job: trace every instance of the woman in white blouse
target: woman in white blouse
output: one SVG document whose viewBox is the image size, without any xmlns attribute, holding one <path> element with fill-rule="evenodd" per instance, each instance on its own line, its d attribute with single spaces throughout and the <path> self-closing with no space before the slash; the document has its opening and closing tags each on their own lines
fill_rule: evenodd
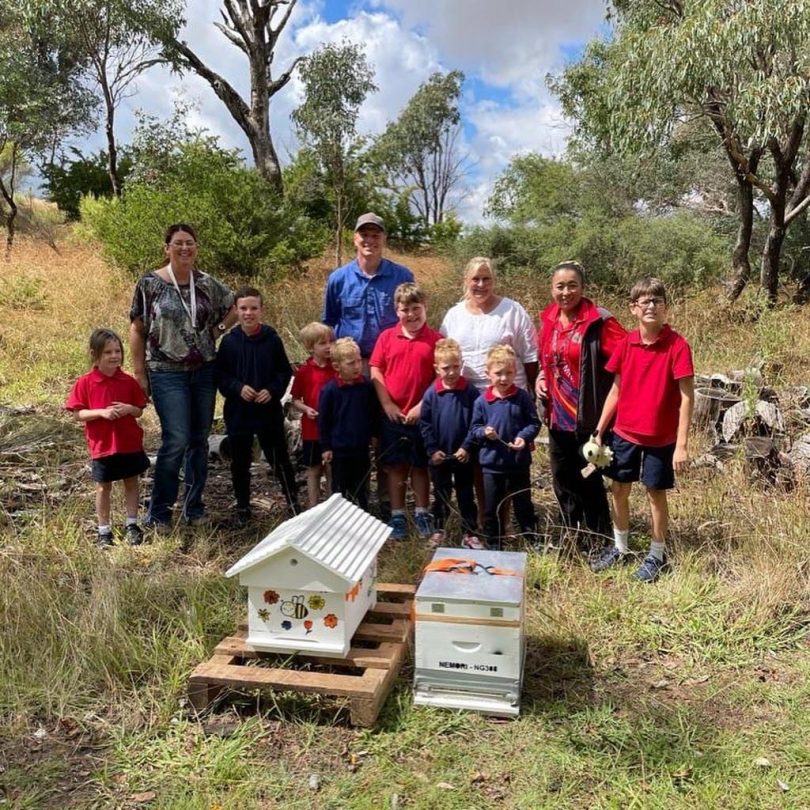
<svg viewBox="0 0 810 810">
<path fill-rule="evenodd" d="M 459 342 L 463 352 L 463 375 L 482 392 L 489 385 L 485 370 L 486 352 L 496 344 L 506 344 L 513 348 L 519 360 L 515 382 L 517 386 L 533 391 L 538 369 L 538 357 L 536 331 L 531 319 L 523 307 L 514 300 L 495 294 L 495 275 L 492 261 L 485 257 L 474 257 L 467 264 L 464 274 L 464 298 L 446 313 L 440 328 L 442 334 Z"/>
</svg>

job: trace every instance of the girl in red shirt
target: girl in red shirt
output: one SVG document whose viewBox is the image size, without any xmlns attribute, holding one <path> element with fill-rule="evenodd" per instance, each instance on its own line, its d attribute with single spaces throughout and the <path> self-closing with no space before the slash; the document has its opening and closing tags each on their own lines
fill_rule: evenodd
<svg viewBox="0 0 810 810">
<path fill-rule="evenodd" d="M 122 341 L 116 333 L 108 329 L 97 329 L 90 335 L 89 346 L 93 369 L 75 382 L 65 404 L 85 426 L 85 433 L 92 461 L 91 475 L 96 484 L 96 510 L 98 521 L 97 545 L 102 548 L 111 546 L 113 537 L 110 521 L 110 500 L 113 481 L 123 480 L 127 515 L 124 533 L 129 545 L 139 545 L 143 540 L 143 534 L 138 522 L 139 491 L 138 476 L 150 466 L 143 448 L 143 432 L 136 420 L 140 417 L 148 401 L 138 381 L 121 370 L 124 355 Z"/>
</svg>

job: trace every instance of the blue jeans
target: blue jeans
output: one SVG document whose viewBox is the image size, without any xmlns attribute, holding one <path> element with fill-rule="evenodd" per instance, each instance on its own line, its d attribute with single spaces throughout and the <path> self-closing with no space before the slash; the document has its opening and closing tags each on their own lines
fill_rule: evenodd
<svg viewBox="0 0 810 810">
<path fill-rule="evenodd" d="M 204 512 L 202 497 L 208 474 L 208 436 L 213 419 L 216 393 L 214 377 L 214 363 L 208 363 L 193 371 L 149 371 L 149 381 L 153 403 L 161 425 L 161 443 L 154 469 L 153 486 L 146 521 L 150 524 L 170 524 L 171 512 L 178 495 L 180 467 L 185 457 L 184 472 L 185 488 L 182 513 L 186 521 L 201 517 Z"/>
</svg>

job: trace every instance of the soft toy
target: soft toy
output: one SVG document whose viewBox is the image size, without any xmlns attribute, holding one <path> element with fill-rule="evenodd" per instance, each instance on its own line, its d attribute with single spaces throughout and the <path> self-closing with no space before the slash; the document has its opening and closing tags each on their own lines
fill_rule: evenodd
<svg viewBox="0 0 810 810">
<path fill-rule="evenodd" d="M 606 467 L 612 462 L 613 456 L 612 450 L 608 447 L 600 444 L 595 441 L 596 434 L 593 435 L 580 449 L 581 454 L 588 463 L 586 467 L 581 471 L 582 477 L 588 477 L 598 468 L 602 468 Z"/>
</svg>

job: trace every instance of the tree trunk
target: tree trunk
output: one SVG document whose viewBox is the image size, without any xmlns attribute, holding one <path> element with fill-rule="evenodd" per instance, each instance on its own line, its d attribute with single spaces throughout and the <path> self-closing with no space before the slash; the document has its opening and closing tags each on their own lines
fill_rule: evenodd
<svg viewBox="0 0 810 810">
<path fill-rule="evenodd" d="M 279 195 L 283 195 L 283 185 L 281 168 L 269 131 L 261 131 L 257 129 L 248 130 L 244 129 L 245 133 L 249 139 L 256 169 L 259 175 L 268 182 Z"/>
<path fill-rule="evenodd" d="M 116 197 L 121 197 L 122 191 L 122 186 L 118 172 L 117 155 L 117 149 L 114 132 L 114 106 L 108 105 L 106 109 L 105 131 L 107 140 L 108 158 L 108 170 L 113 192 Z"/>
<path fill-rule="evenodd" d="M 735 246 L 732 255 L 732 275 L 728 285 L 727 295 L 730 301 L 734 301 L 739 297 L 746 285 L 751 275 L 751 269 L 749 254 L 753 229 L 754 212 L 753 201 L 753 185 L 738 175 L 738 195 L 740 210 L 739 214 L 740 218 Z"/>
<path fill-rule="evenodd" d="M 9 212 L 6 218 L 6 228 L 7 234 L 5 256 L 6 261 L 10 260 L 16 228 L 15 220 L 17 216 L 18 210 L 14 197 L 15 170 L 17 157 L 16 144 L 12 149 L 12 167 L 9 186 L 0 178 L 0 193 L 5 201 L 9 208 Z"/>
<path fill-rule="evenodd" d="M 779 208 L 772 207 L 769 233 L 763 250 L 760 277 L 760 283 L 767 295 L 768 303 L 772 306 L 776 303 L 778 290 L 780 255 L 785 235 L 784 218 L 783 211 Z"/>
</svg>

